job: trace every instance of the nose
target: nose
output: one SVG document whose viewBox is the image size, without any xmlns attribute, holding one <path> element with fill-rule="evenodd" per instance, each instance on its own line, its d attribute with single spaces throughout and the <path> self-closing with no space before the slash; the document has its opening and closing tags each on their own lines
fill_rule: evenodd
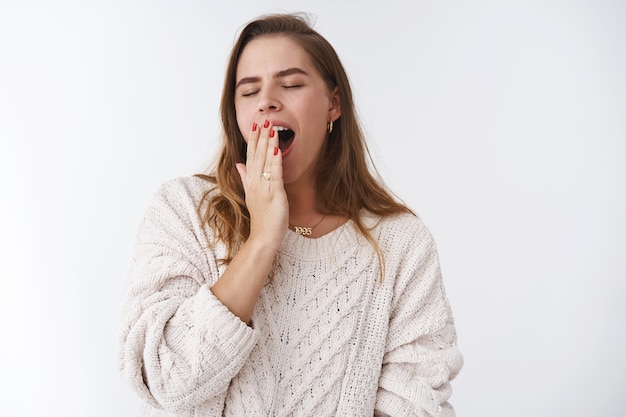
<svg viewBox="0 0 626 417">
<path fill-rule="evenodd" d="M 259 113 L 265 113 L 273 111 L 277 111 L 281 109 L 281 105 L 279 100 L 269 90 L 259 95 L 259 101 L 257 105 Z"/>
</svg>

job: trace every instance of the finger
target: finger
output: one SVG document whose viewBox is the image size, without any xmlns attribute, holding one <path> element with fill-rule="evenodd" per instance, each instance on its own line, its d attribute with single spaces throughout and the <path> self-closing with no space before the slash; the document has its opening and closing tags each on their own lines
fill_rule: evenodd
<svg viewBox="0 0 626 417">
<path fill-rule="evenodd" d="M 276 182 L 280 182 L 282 185 L 283 179 L 282 153 L 277 142 L 272 148 L 270 164 L 269 163 L 270 170 L 272 177 L 272 181 Z"/>
<path fill-rule="evenodd" d="M 267 168 L 264 170 L 271 172 L 273 177 L 280 178 L 282 177 L 282 164 L 279 146 L 279 140 L 278 135 L 276 131 L 272 129 L 269 134 L 268 143 L 266 154 L 265 167 Z M 278 157 L 280 163 L 281 175 L 277 175 L 275 161 Z"/>
<path fill-rule="evenodd" d="M 255 123 L 251 126 L 251 130 L 249 134 L 247 143 L 246 160 L 246 165 L 254 160 L 254 156 L 256 153 L 260 131 L 259 126 Z"/>
<path fill-rule="evenodd" d="M 270 135 L 273 131 L 272 127 L 270 122 L 266 120 L 261 130 L 260 131 L 258 140 L 253 161 L 254 167 L 254 171 L 253 175 L 260 174 L 265 171 L 267 166 L 266 164 L 268 147 L 269 139 Z"/>
</svg>

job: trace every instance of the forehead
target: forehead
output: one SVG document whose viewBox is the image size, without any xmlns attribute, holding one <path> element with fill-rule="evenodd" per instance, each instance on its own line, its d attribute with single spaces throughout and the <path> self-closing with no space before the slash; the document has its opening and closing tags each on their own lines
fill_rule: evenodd
<svg viewBox="0 0 626 417">
<path fill-rule="evenodd" d="M 292 38 L 286 35 L 277 34 L 259 36 L 248 43 L 243 50 L 239 59 L 236 70 L 236 78 L 247 76 L 260 75 L 265 72 L 274 73 L 289 68 L 295 67 L 313 71 L 313 65 L 310 56 L 302 46 Z"/>
</svg>

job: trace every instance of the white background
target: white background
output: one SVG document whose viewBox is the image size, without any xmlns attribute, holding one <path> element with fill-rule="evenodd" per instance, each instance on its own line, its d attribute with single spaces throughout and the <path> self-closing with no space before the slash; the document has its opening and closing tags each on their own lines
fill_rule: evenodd
<svg viewBox="0 0 626 417">
<path fill-rule="evenodd" d="M 260 14 L 282 10 L 312 12 L 317 18 L 316 28 L 335 46 L 351 78 L 358 108 L 379 170 L 391 188 L 422 216 L 438 241 L 448 295 L 453 305 L 465 367 L 453 384 L 453 402 L 459 416 L 626 416 L 626 336 L 625 327 L 626 256 L 626 4 L 618 1 L 352 1 L 169 1 L 6 1 L 0 1 L 0 320 L 0 416 L 134 416 L 136 398 L 118 374 L 116 360 L 119 298 L 136 230 L 150 195 L 166 179 L 199 172 L 212 157 L 219 132 L 218 105 L 227 54 L 241 25 Z"/>
</svg>

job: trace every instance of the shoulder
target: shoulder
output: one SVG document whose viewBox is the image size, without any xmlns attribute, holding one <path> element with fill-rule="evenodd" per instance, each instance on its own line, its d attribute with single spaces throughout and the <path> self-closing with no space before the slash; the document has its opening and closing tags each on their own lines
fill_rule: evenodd
<svg viewBox="0 0 626 417">
<path fill-rule="evenodd" d="M 383 256 L 383 282 L 394 289 L 394 304 L 402 300 L 402 294 L 420 294 L 427 293 L 432 286 L 437 284 L 441 279 L 441 273 L 437 246 L 432 234 L 420 217 L 408 213 L 380 218 L 372 233 Z"/>
<path fill-rule="evenodd" d="M 192 176 L 169 179 L 158 187 L 148 205 L 147 216 L 152 217 L 166 218 L 170 217 L 183 218 L 187 218 L 190 220 L 195 220 L 201 203 L 206 193 L 211 191 L 215 185 L 204 179 Z"/>
<path fill-rule="evenodd" d="M 366 212 L 362 215 L 362 219 L 367 228 L 368 226 L 381 247 L 392 247 L 397 248 L 410 245 L 429 246 L 434 244 L 433 236 L 428 228 L 419 216 L 411 213 L 405 213 L 389 216 L 382 217 L 376 216 Z"/>
<path fill-rule="evenodd" d="M 172 200 L 182 199 L 191 200 L 197 203 L 202 199 L 204 195 L 214 187 L 208 180 L 195 176 L 185 176 L 171 179 L 161 184 L 158 188 L 155 194 L 155 198 L 161 199 Z"/>
</svg>

